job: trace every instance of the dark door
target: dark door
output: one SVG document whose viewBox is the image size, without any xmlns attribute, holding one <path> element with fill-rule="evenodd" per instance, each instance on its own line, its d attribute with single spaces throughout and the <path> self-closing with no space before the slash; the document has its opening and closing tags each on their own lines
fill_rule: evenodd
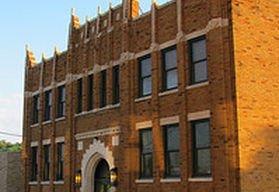
<svg viewBox="0 0 279 192">
<path fill-rule="evenodd" d="M 98 164 L 95 171 L 94 178 L 94 192 L 107 192 L 110 186 L 110 175 L 109 166 L 107 162 L 103 159 L 98 163 Z"/>
</svg>

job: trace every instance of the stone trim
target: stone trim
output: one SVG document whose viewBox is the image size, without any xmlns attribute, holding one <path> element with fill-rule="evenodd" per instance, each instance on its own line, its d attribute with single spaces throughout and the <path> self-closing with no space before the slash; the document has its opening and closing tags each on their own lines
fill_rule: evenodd
<svg viewBox="0 0 279 192">
<path fill-rule="evenodd" d="M 41 185 L 49 185 L 50 183 L 50 181 L 41 181 Z"/>
<path fill-rule="evenodd" d="M 159 96 L 163 96 L 172 94 L 178 92 L 178 89 L 173 89 L 171 90 L 170 90 L 162 92 L 159 93 Z"/>
<path fill-rule="evenodd" d="M 208 86 L 209 84 L 209 82 L 207 81 L 205 82 L 204 82 L 192 85 L 187 86 L 186 89 L 189 90 L 201 87 Z"/>
<path fill-rule="evenodd" d="M 58 185 L 63 185 L 64 183 L 64 181 L 54 181 L 53 184 Z"/>
<path fill-rule="evenodd" d="M 62 121 L 66 119 L 66 117 L 64 115 L 63 117 L 57 118 L 56 117 L 55 122 Z"/>
<path fill-rule="evenodd" d="M 65 142 L 65 138 L 63 137 L 58 137 L 56 138 L 55 139 L 55 143 L 60 143 Z"/>
<path fill-rule="evenodd" d="M 127 52 L 123 52 L 121 55 L 119 60 L 111 61 L 107 64 L 100 67 L 97 63 L 95 64 L 93 69 L 93 73 L 97 73 L 102 70 L 109 68 L 112 65 L 109 63 L 115 63 L 120 64 L 133 59 L 149 54 L 153 51 L 158 51 L 174 45 L 182 41 L 187 41 L 189 40 L 206 34 L 212 30 L 219 28 L 225 27 L 229 25 L 229 19 L 227 18 L 223 18 L 219 17 L 210 20 L 205 28 L 196 31 L 185 35 L 182 31 L 179 31 L 176 38 L 172 40 L 165 42 L 161 44 L 157 44 L 154 42 L 152 42 L 149 49 L 136 53 Z M 65 84 L 75 80 L 74 78 L 70 78 L 72 79 L 67 79 L 63 81 L 56 84 L 55 86 L 51 85 L 52 88 L 58 87 Z M 39 90 L 32 92 L 25 91 L 25 96 L 30 96 L 30 94 L 34 95 L 39 94 Z M 81 73 L 83 74 L 77 74 L 71 76 L 82 78 L 81 77 L 87 76 L 87 73 Z"/>
<path fill-rule="evenodd" d="M 39 145 L 38 141 L 32 141 L 30 144 L 31 147 L 35 147 Z"/>
<path fill-rule="evenodd" d="M 164 183 L 170 183 L 181 182 L 181 178 L 163 178 L 159 180 L 161 181 L 159 182 Z"/>
<path fill-rule="evenodd" d="M 191 113 L 188 114 L 188 121 L 192 121 L 202 119 L 210 118 L 210 110 L 205 110 L 203 111 L 202 111 Z"/>
<path fill-rule="evenodd" d="M 27 184 L 32 185 L 38 185 L 38 182 L 36 181 L 31 181 Z"/>
<path fill-rule="evenodd" d="M 42 141 L 43 145 L 47 145 L 51 144 L 51 139 L 46 139 Z"/>
<path fill-rule="evenodd" d="M 138 130 L 148 128 L 152 128 L 152 121 L 151 120 L 149 121 L 145 121 L 136 123 L 136 130 Z"/>
<path fill-rule="evenodd" d="M 174 116 L 170 117 L 162 118 L 161 117 L 160 122 L 161 127 L 163 125 L 167 125 L 172 124 L 179 123 L 179 116 Z"/>
<path fill-rule="evenodd" d="M 151 99 L 153 97 L 150 95 L 148 96 L 137 98 L 133 101 L 138 102 L 139 102 Z"/>
<path fill-rule="evenodd" d="M 108 164 L 110 169 L 111 169 L 115 168 L 113 155 L 112 152 L 105 144 L 98 140 L 94 139 L 93 142 L 86 151 L 82 158 L 81 166 L 82 178 L 82 185 L 80 189 L 81 192 L 85 192 L 90 191 L 94 188 L 94 183 L 92 180 L 92 174 L 94 174 L 96 167 L 98 163 L 101 159 L 105 159 L 106 160 Z"/>
<path fill-rule="evenodd" d="M 43 120 L 42 125 L 44 125 L 52 123 L 52 120 L 46 120 L 48 121 L 44 121 Z"/>
<path fill-rule="evenodd" d="M 93 113 L 97 113 L 97 112 L 105 110 L 112 109 L 120 107 L 120 103 L 112 105 L 108 105 L 102 108 L 98 108 L 88 111 L 84 111 L 80 113 L 74 115 L 74 117 L 77 117 Z"/>
<path fill-rule="evenodd" d="M 212 182 L 213 180 L 213 178 L 211 177 L 207 178 L 188 178 L 188 181 L 191 182 Z"/>
<path fill-rule="evenodd" d="M 76 134 L 75 137 L 77 141 L 80 140 L 91 138 L 97 137 L 100 136 L 116 134 L 120 133 L 120 128 L 121 127 L 118 126 L 114 127 L 106 128 L 94 131 L 92 131 L 81 133 Z"/>
<path fill-rule="evenodd" d="M 152 179 L 136 179 L 135 182 L 136 183 L 140 184 L 143 183 L 152 183 L 155 181 Z"/>
</svg>

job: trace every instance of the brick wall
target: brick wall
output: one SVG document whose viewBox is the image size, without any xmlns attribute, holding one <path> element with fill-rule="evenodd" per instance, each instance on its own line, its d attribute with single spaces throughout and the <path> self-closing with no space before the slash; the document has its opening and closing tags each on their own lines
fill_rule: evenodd
<svg viewBox="0 0 279 192">
<path fill-rule="evenodd" d="M 236 78 L 237 119 L 239 134 L 240 172 L 241 191 L 250 192 L 258 191 L 271 192 L 275 192 L 279 190 L 279 175 L 278 177 L 279 166 L 278 162 L 279 158 L 278 154 L 279 150 L 279 119 L 278 104 L 279 92 L 279 82 L 278 78 L 279 74 L 279 58 L 278 54 L 279 48 L 278 29 L 279 19 L 279 2 L 275 0 L 268 1 L 234 0 L 232 3 L 232 13 L 234 45 L 234 50 Z"/>
</svg>

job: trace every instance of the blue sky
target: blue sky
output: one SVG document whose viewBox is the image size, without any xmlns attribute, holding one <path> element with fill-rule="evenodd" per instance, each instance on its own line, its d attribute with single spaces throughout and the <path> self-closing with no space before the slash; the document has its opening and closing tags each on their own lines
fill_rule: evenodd
<svg viewBox="0 0 279 192">
<path fill-rule="evenodd" d="M 69 18 L 71 8 L 76 8 L 76 13 L 80 18 L 82 24 L 86 16 L 95 17 L 99 5 L 102 11 L 107 11 L 109 4 L 109 0 L 50 0 L 46 1 L 30 0 L 26 1 L 18 0 L 1 1 L 1 9 L 0 16 L 1 20 L 0 29 L 0 42 L 1 46 L 0 51 L 0 132 L 7 132 L 21 135 L 22 133 L 23 89 L 24 62 L 25 58 L 25 44 L 29 45 L 33 51 L 37 59 L 40 60 L 43 51 L 47 57 L 51 57 L 53 52 L 54 46 L 56 46 L 61 50 L 65 50 L 67 43 Z M 0 140 L 5 139 L 12 142 L 22 141 L 20 137 L 13 137 L 0 134 Z M 143 11 L 150 9 L 151 0 L 139 0 Z M 113 5 L 119 4 L 123 0 L 111 0 Z M 169 0 L 158 0 L 159 5 Z"/>
</svg>

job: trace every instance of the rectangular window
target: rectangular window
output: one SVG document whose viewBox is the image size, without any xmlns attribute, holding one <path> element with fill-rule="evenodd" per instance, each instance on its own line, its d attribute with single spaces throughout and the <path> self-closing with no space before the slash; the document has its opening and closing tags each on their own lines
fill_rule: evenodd
<svg viewBox="0 0 279 192">
<path fill-rule="evenodd" d="M 44 145 L 43 148 L 44 158 L 43 161 L 44 159 L 43 167 L 44 165 L 43 170 L 43 180 L 45 181 L 49 181 L 50 171 L 50 145 Z"/>
<path fill-rule="evenodd" d="M 87 99 L 88 99 L 87 102 L 88 100 L 87 107 L 88 111 L 93 110 L 94 95 L 93 93 L 94 85 L 94 81 L 93 77 L 94 78 L 93 74 L 92 74 L 88 76 L 88 84 Z"/>
<path fill-rule="evenodd" d="M 152 178 L 153 174 L 153 151 L 152 134 L 152 130 L 150 129 L 144 129 L 140 131 L 140 178 Z"/>
<path fill-rule="evenodd" d="M 82 102 L 83 104 L 82 99 L 83 99 L 82 95 L 83 89 L 82 82 L 83 84 L 82 79 L 83 78 L 77 80 L 77 91 L 76 89 L 77 93 L 77 100 L 76 104 L 77 104 L 76 112 L 77 114 L 82 112 Z"/>
<path fill-rule="evenodd" d="M 162 71 L 162 81 L 163 79 L 162 85 L 163 91 L 169 90 L 177 88 L 178 84 L 177 64 L 177 57 L 176 46 L 174 46 L 163 50 L 162 53 L 162 64 L 163 62 Z"/>
<path fill-rule="evenodd" d="M 119 92 L 120 94 L 119 78 L 119 66 L 117 65 L 118 66 L 114 66 L 112 70 L 112 75 L 113 81 L 112 79 L 113 86 L 112 84 L 113 94 L 112 103 L 115 104 L 119 103 L 120 98 L 119 95 L 120 95 Z"/>
<path fill-rule="evenodd" d="M 57 159 L 56 174 L 56 180 L 59 181 L 59 180 L 63 180 L 64 176 L 63 172 L 64 166 L 64 143 L 57 143 Z"/>
<path fill-rule="evenodd" d="M 39 110 L 40 106 L 39 108 L 40 104 L 39 99 L 39 95 L 35 95 L 34 97 L 33 95 L 33 110 L 32 123 L 34 124 L 38 123 L 39 117 Z"/>
<path fill-rule="evenodd" d="M 179 177 L 180 175 L 180 156 L 179 152 L 180 147 L 179 146 L 180 144 L 179 139 L 180 141 L 179 132 L 179 128 L 178 124 L 174 124 L 172 125 L 168 125 L 163 127 L 164 131 L 164 135 L 165 153 L 165 177 Z"/>
<path fill-rule="evenodd" d="M 30 181 L 37 181 L 37 166 L 38 168 L 37 159 L 37 147 L 31 147 L 31 166 L 30 177 Z"/>
<path fill-rule="evenodd" d="M 190 80 L 191 84 L 194 84 L 204 82 L 208 80 L 207 65 L 207 60 L 206 41 L 206 37 L 204 36 L 197 38 L 189 41 L 190 55 Z"/>
<path fill-rule="evenodd" d="M 65 116 L 65 110 L 66 102 L 65 104 L 66 98 L 65 91 L 65 87 L 64 85 L 59 87 L 58 88 L 58 98 L 57 102 L 58 100 L 57 105 L 57 118 L 59 118 Z"/>
<path fill-rule="evenodd" d="M 143 97 L 146 96 L 151 95 L 152 89 L 152 67 L 151 56 L 149 55 L 143 57 L 138 59 L 139 69 L 139 97 Z"/>
<path fill-rule="evenodd" d="M 192 127 L 193 141 L 193 176 L 196 177 L 206 177 L 211 175 L 211 152 L 210 147 L 211 149 L 210 134 L 210 123 L 209 119 L 203 119 L 205 120 L 200 120 L 191 122 Z"/>
<path fill-rule="evenodd" d="M 99 107 L 101 108 L 106 106 L 106 70 L 104 70 L 100 72 L 100 84 L 99 88 L 100 100 Z"/>
<path fill-rule="evenodd" d="M 52 95 L 51 91 L 47 91 L 46 93 L 45 91 L 45 104 L 44 117 L 44 121 L 47 121 L 51 119 L 51 115 L 52 99 Z"/>
</svg>

